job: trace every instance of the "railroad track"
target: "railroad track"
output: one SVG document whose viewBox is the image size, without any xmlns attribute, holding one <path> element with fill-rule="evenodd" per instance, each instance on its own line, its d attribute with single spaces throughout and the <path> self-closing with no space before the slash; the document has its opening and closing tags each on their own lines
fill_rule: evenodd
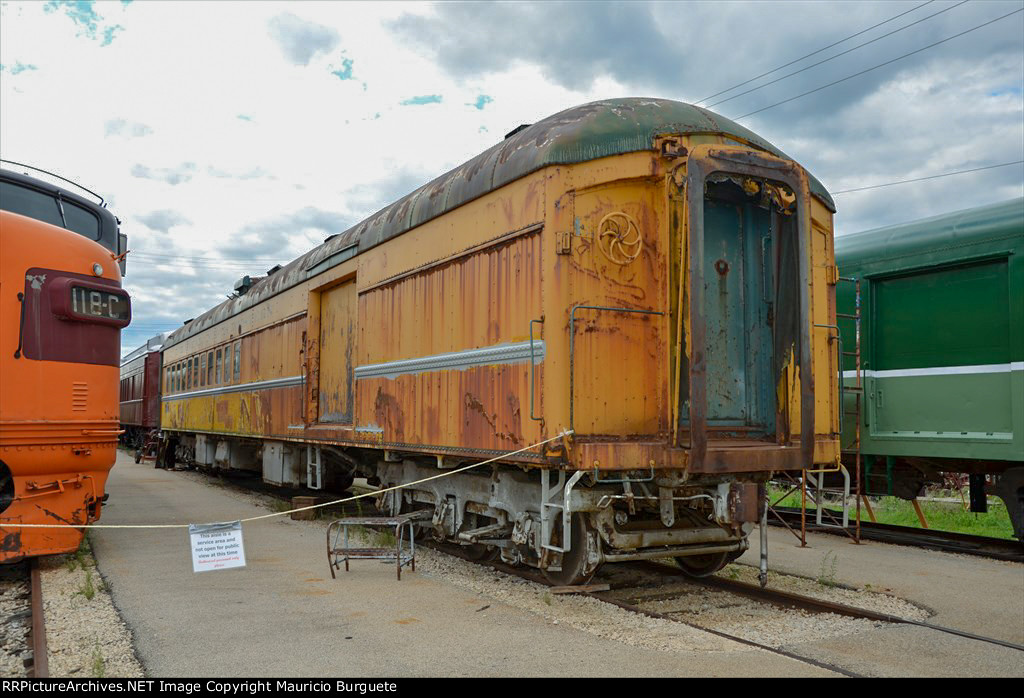
<svg viewBox="0 0 1024 698">
<path fill-rule="evenodd" d="M 31 673 L 33 678 L 49 678 L 48 656 L 41 579 L 38 563 L 39 558 L 32 558 L 29 564 L 30 568 L 31 610 L 32 614 L 31 639 L 33 662 Z"/>
<path fill-rule="evenodd" d="M 970 555 L 994 559 L 1024 563 L 1024 544 L 1019 541 L 958 533 L 876 523 L 861 520 L 861 535 L 862 539 Z M 800 528 L 800 508 L 776 507 L 772 510 L 778 513 L 791 527 Z M 809 511 L 807 531 L 837 535 L 846 535 L 841 528 L 812 526 L 813 512 Z M 776 518 L 769 516 L 769 523 L 778 526 L 784 525 Z M 833 512 L 837 517 L 841 517 L 840 512 Z M 851 531 L 854 524 L 851 519 Z"/>
<path fill-rule="evenodd" d="M 604 568 L 639 570 L 655 577 L 646 584 L 623 584 L 610 581 L 608 591 L 582 591 L 578 593 L 635 613 L 682 624 L 726 639 L 850 677 L 863 676 L 841 666 L 753 640 L 706 625 L 690 622 L 673 614 L 656 611 L 641 605 L 644 600 L 661 597 L 683 596 L 687 591 L 656 593 L 668 582 L 674 581 L 724 592 L 774 606 L 783 610 L 797 610 L 814 614 L 829 614 L 896 625 L 911 625 L 980 642 L 1024 652 L 1023 645 L 917 620 L 834 602 L 773 588 L 762 588 L 756 585 L 715 576 L 699 579 L 686 576 L 668 565 L 651 560 L 631 563 L 617 563 Z M 433 550 L 546 586 L 553 586 L 540 573 L 530 568 L 514 567 L 501 562 L 476 560 L 457 545 L 426 540 L 419 544 Z M 600 570 L 593 583 L 604 581 Z"/>
<path fill-rule="evenodd" d="M 23 670 L 28 678 L 49 678 L 48 660 L 38 559 L 33 558 L 29 561 L 4 566 L 0 572 L 0 594 L 3 600 L 4 616 L 2 620 L 4 634 L 2 665 L 4 672 Z"/>
</svg>

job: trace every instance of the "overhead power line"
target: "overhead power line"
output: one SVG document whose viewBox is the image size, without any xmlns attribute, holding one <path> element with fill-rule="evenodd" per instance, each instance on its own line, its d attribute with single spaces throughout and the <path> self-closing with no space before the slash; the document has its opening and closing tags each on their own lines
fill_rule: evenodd
<svg viewBox="0 0 1024 698">
<path fill-rule="evenodd" d="M 759 75 L 739 83 L 719 92 L 699 100 L 696 104 L 701 103 L 766 76 L 772 73 L 792 65 L 870 31 L 878 27 L 882 26 L 933 2 L 935 0 L 930 0 L 881 22 L 810 53 L 807 54 Z"/>
<path fill-rule="evenodd" d="M 912 27 L 920 23 L 965 4 L 968 0 L 962 0 L 960 2 L 899 28 L 810 65 L 775 79 L 706 106 L 710 108 L 751 93 L 828 62 Z"/>
<path fill-rule="evenodd" d="M 772 104 L 734 118 L 734 120 L 739 120 L 809 95 L 819 91 L 854 78 L 939 45 L 1024 11 L 1024 7 L 975 26 L 969 29 L 907 53 L 874 66 L 792 97 Z"/>
<path fill-rule="evenodd" d="M 956 175 L 992 169 L 1015 165 L 1024 164 L 1024 160 L 1004 163 L 981 167 L 950 172 L 941 174 L 917 178 L 902 180 L 880 184 L 844 190 L 829 192 L 832 196 L 842 194 L 856 192 L 892 186 L 902 184 L 946 177 Z"/>
<path fill-rule="evenodd" d="M 171 255 L 159 255 L 163 257 L 170 257 L 170 261 L 152 261 L 144 258 L 134 260 L 136 264 L 142 264 L 146 266 L 169 266 L 177 268 L 189 268 L 212 269 L 230 271 L 244 271 L 248 268 L 266 263 L 260 260 L 249 260 L 238 258 L 232 262 L 231 266 L 195 264 L 192 259 L 213 260 L 217 258 L 201 258 L 181 257 L 175 258 Z M 959 170 L 923 177 L 900 180 L 844 190 L 830 191 L 830 195 L 838 195 L 922 181 L 1016 165 L 1024 164 L 1024 159 L 1015 161 L 974 168 Z M 133 323 L 132 327 L 139 327 Z"/>
</svg>

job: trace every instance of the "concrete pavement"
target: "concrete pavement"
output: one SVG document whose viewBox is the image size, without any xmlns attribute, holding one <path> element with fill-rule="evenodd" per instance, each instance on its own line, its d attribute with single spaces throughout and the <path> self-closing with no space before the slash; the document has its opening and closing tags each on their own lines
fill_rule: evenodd
<svg viewBox="0 0 1024 698">
<path fill-rule="evenodd" d="M 151 676 L 725 676 L 822 676 L 829 671 L 764 651 L 670 652 L 636 647 L 549 622 L 541 616 L 462 589 L 418 572 L 395 582 L 393 566 L 356 562 L 357 571 L 331 581 L 326 559 L 323 522 L 293 522 L 286 517 L 243 525 L 247 568 L 193 574 L 186 530 L 94 530 L 90 535 L 100 571 L 110 586 L 115 604 L 133 632 L 138 655 Z M 192 523 L 232 520 L 268 512 L 252 498 L 202 482 L 190 474 L 160 471 L 120 453 L 108 484 L 111 500 L 103 515 L 103 524 Z"/>
</svg>

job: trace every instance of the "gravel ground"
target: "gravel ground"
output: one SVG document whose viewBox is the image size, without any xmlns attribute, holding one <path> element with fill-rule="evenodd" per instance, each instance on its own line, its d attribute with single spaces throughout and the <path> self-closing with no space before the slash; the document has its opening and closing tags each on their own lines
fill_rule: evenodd
<svg viewBox="0 0 1024 698">
<path fill-rule="evenodd" d="M 31 628 L 31 597 L 26 563 L 0 566 L 0 677 L 26 677 L 29 673 L 24 663 L 32 658 L 31 648 L 29 642 L 29 636 Z"/>
<path fill-rule="evenodd" d="M 617 570 L 606 567 L 601 574 L 607 581 L 626 582 L 635 587 L 616 590 L 612 595 L 647 610 L 665 614 L 685 622 L 734 635 L 772 647 L 781 647 L 859 633 L 890 625 L 865 619 L 857 619 L 830 613 L 814 613 L 798 609 L 786 609 L 724 590 L 713 589 L 683 580 L 658 583 L 659 579 L 654 572 L 638 572 L 627 566 Z M 833 602 L 922 621 L 929 616 L 928 612 L 902 599 L 870 590 L 840 587 L 827 578 L 821 581 L 769 572 L 769 587 Z M 743 565 L 731 564 L 717 574 L 723 578 L 757 584 L 758 569 Z"/>
<path fill-rule="evenodd" d="M 117 677 L 136 678 L 146 676 L 135 655 L 131 635 L 114 606 L 105 582 L 98 573 L 91 553 L 84 547 L 74 555 L 49 556 L 40 560 L 50 672 L 51 677 Z"/>
</svg>

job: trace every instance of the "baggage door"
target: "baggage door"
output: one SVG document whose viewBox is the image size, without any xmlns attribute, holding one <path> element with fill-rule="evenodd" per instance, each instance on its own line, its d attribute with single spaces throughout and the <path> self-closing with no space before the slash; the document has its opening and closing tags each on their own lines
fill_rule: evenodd
<svg viewBox="0 0 1024 698">
<path fill-rule="evenodd" d="M 351 280 L 322 292 L 320 298 L 320 337 L 319 356 L 318 421 L 322 423 L 352 424 L 354 399 L 353 362 L 355 343 L 356 291 L 355 280 Z"/>
</svg>

